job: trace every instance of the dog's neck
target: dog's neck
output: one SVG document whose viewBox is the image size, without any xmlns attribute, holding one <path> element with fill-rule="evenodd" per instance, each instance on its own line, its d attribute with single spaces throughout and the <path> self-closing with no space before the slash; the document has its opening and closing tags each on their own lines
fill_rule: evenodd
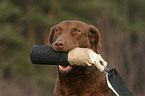
<svg viewBox="0 0 145 96">
<path fill-rule="evenodd" d="M 94 92 L 98 92 L 96 91 L 100 92 L 100 91 L 104 92 L 104 90 L 109 91 L 109 90 L 106 83 L 105 78 L 105 73 L 100 72 L 95 66 L 87 67 L 81 67 L 77 66 L 73 71 L 67 74 L 65 74 L 65 75 L 59 72 L 58 73 L 60 85 L 63 91 L 63 89 L 64 88 L 67 88 L 68 92 L 70 90 L 73 92 L 82 92 L 86 90 L 86 92 L 89 91 Z M 67 90 L 65 89 L 64 90 Z"/>
</svg>

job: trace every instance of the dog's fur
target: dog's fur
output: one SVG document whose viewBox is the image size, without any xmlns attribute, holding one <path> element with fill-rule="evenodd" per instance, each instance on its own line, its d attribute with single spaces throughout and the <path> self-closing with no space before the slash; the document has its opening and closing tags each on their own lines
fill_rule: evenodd
<svg viewBox="0 0 145 96">
<path fill-rule="evenodd" d="M 74 66 L 68 71 L 63 71 L 59 70 L 60 68 L 59 66 L 58 69 L 58 78 L 57 78 L 54 92 L 54 96 L 112 96 L 111 94 L 112 92 L 108 87 L 106 83 L 105 76 L 104 72 L 100 72 L 95 66 L 88 67 Z M 80 21 L 64 21 L 51 28 L 49 38 L 48 36 L 49 43 L 55 51 L 60 51 L 67 52 L 76 47 L 86 48 L 90 48 L 94 50 L 94 51 L 98 53 L 98 50 L 100 42 L 100 36 L 99 32 L 97 28 L 91 25 L 89 25 Z"/>
</svg>

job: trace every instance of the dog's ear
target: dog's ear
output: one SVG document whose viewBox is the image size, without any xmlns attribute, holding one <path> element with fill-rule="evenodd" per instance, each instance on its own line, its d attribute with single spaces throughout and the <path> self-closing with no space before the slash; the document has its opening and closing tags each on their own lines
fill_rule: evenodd
<svg viewBox="0 0 145 96">
<path fill-rule="evenodd" d="M 100 46 L 100 34 L 97 28 L 91 25 L 89 25 L 89 38 L 91 46 L 92 49 L 98 53 L 99 53 L 98 50 Z"/>
<path fill-rule="evenodd" d="M 49 47 L 53 42 L 54 40 L 54 31 L 56 27 L 55 26 L 51 28 L 50 31 L 48 38 Z"/>
</svg>

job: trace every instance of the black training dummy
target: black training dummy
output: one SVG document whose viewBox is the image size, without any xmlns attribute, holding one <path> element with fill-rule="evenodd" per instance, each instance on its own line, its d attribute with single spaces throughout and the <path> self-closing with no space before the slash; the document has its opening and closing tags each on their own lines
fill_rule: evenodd
<svg viewBox="0 0 145 96">
<path fill-rule="evenodd" d="M 51 46 L 39 45 L 34 45 L 30 53 L 31 60 L 33 64 L 38 64 L 53 65 L 61 65 L 65 66 L 69 65 L 68 58 L 68 53 L 66 52 L 55 52 L 52 48 Z"/>
<path fill-rule="evenodd" d="M 73 65 L 84 66 L 91 66 L 93 63 L 102 73 L 107 65 L 107 62 L 105 61 L 104 60 L 100 55 L 100 54 L 95 53 L 92 49 L 86 48 L 75 48 L 71 50 L 68 52 L 57 52 L 53 50 L 51 46 L 39 45 L 34 45 L 30 53 L 31 60 L 33 64 L 37 64 L 50 65 L 60 65 L 65 66 L 70 65 L 75 66 Z M 100 64 L 100 62 L 101 61 L 105 64 Z"/>
</svg>

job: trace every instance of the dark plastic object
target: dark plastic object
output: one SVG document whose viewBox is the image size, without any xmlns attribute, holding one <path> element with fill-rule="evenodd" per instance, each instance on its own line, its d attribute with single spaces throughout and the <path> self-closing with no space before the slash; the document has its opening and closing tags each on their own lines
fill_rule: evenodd
<svg viewBox="0 0 145 96">
<path fill-rule="evenodd" d="M 37 64 L 48 65 L 60 65 L 65 66 L 69 65 L 68 58 L 68 53 L 66 52 L 57 52 L 53 50 L 51 46 L 41 45 L 34 45 L 30 53 L 31 60 L 33 64 Z"/>
<path fill-rule="evenodd" d="M 132 95 L 130 91 L 120 76 L 116 69 L 115 70 L 114 68 L 110 70 L 109 73 L 108 79 L 112 86 L 117 92 L 119 95 L 120 96 L 132 96 Z"/>
</svg>

